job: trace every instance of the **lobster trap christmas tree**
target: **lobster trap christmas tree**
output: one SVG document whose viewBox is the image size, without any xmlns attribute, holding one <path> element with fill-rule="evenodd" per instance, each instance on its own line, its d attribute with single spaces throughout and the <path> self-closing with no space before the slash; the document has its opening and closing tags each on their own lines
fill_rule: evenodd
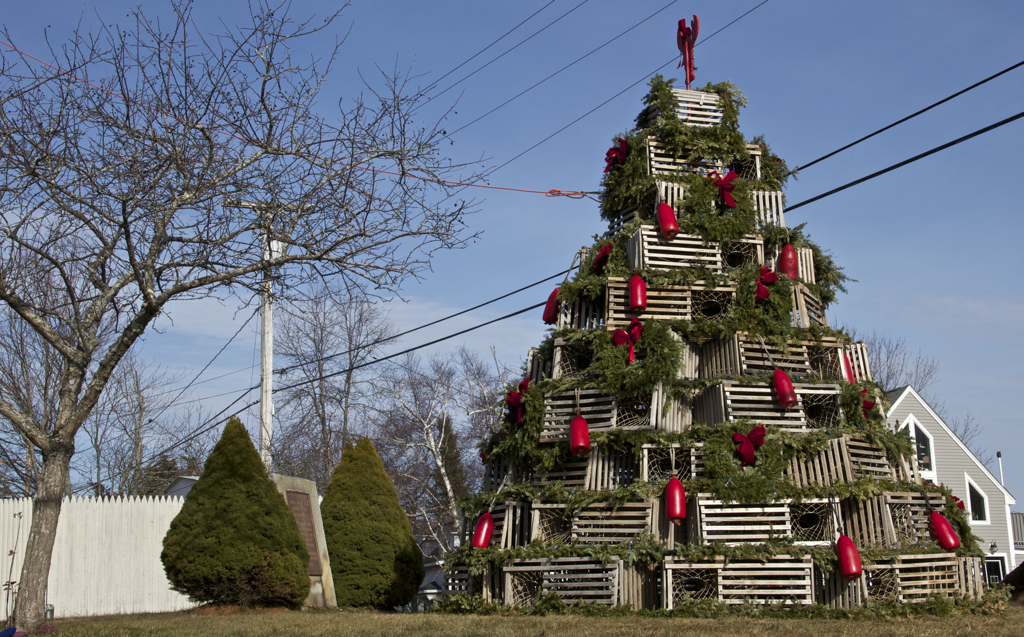
<svg viewBox="0 0 1024 637">
<path fill-rule="evenodd" d="M 825 310 L 843 289 L 844 273 L 801 226 L 786 227 L 783 189 L 791 171 L 762 138 L 745 139 L 737 124 L 744 96 L 728 82 L 685 91 L 656 76 L 635 124 L 607 153 L 600 210 L 609 231 L 575 254 L 576 272 L 552 293 L 542 319 L 554 327 L 545 342 L 530 351 L 524 381 L 509 389 L 507 422 L 480 451 L 486 470 L 482 492 L 463 502 L 466 521 L 463 546 L 448 556 L 448 589 L 514 605 L 529 605 L 554 592 L 566 603 L 629 604 L 635 609 L 682 608 L 696 603 L 821 605 L 850 609 L 880 598 L 912 603 L 934 596 L 975 597 L 981 593 L 982 563 L 966 517 L 948 492 L 921 481 L 910 439 L 887 423 L 884 394 L 872 378 L 864 346 L 828 325 Z"/>
</svg>

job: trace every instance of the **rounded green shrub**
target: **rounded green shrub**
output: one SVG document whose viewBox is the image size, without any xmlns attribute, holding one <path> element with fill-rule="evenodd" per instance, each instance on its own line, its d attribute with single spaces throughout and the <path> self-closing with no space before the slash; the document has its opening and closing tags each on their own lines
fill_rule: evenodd
<svg viewBox="0 0 1024 637">
<path fill-rule="evenodd" d="M 205 464 L 205 470 L 190 492 L 164 539 L 161 559 L 173 589 L 189 596 L 194 601 L 247 606 L 300 606 L 309 593 L 310 583 L 307 571 L 309 556 L 296 522 L 283 497 L 270 479 L 249 436 L 237 418 L 232 418 Z"/>
<path fill-rule="evenodd" d="M 331 563 L 332 574 L 339 606 L 370 607 L 385 609 L 403 605 L 411 601 L 424 577 L 421 552 L 413 537 L 411 524 L 401 508 L 395 488 L 370 440 L 362 437 L 355 445 L 349 444 L 344 450 L 321 505 L 321 512 Z"/>
</svg>

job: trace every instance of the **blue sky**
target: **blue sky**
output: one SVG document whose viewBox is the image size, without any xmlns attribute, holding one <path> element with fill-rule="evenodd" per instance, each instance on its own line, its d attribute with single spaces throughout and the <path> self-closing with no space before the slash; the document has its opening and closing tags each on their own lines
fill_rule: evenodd
<svg viewBox="0 0 1024 637">
<path fill-rule="evenodd" d="M 772 0 L 710 40 L 704 39 L 761 1 L 736 2 L 676 2 L 611 45 L 456 135 L 447 149 L 454 161 L 486 157 L 485 166 L 499 166 L 674 58 L 676 20 L 699 14 L 702 28 L 696 51 L 697 85 L 731 79 L 750 100 L 739 122 L 748 138 L 761 133 L 791 167 L 804 163 L 1024 59 L 1024 2 L 965 3 L 941 0 L 830 2 Z M 828 314 L 831 321 L 899 337 L 940 362 L 940 377 L 930 392 L 944 401 L 950 417 L 970 412 L 984 425 L 982 446 L 1003 452 L 1006 484 L 1024 509 L 1024 452 L 1018 403 L 1024 355 L 1018 330 L 1024 321 L 1024 303 L 1018 293 L 1024 235 L 1018 184 L 1024 171 L 1024 120 L 787 215 L 789 226 L 805 222 L 810 233 L 856 281 Z M 575 251 L 605 229 L 595 202 L 479 189 L 480 211 L 469 222 L 484 237 L 466 250 L 438 255 L 431 275 L 403 289 L 408 303 L 391 302 L 391 318 L 404 330 L 567 269 Z M 445 74 L 549 1 L 504 2 L 356 0 L 336 24 L 338 34 L 349 34 L 320 104 L 326 113 L 335 99 L 364 91 L 360 76 L 375 78 L 376 68 L 411 68 L 424 86 Z M 588 0 L 556 24 L 425 107 L 420 116 L 433 119 L 452 109 L 444 128 L 457 129 L 669 4 L 668 0 Z M 807 170 L 787 190 L 789 202 L 798 202 L 1017 113 L 1024 101 L 1023 67 L 898 128 Z M 490 177 L 493 185 L 536 190 L 598 190 L 605 152 L 614 136 L 630 127 L 647 87 L 641 83 Z M 205 303 L 174 307 L 162 333 L 148 335 L 143 354 L 192 376 L 251 313 Z M 43 29 L 59 44 L 76 24 L 96 25 L 93 4 L 52 1 L 8 5 L 2 19 L 21 47 L 44 58 Z M 483 352 L 493 344 L 504 361 L 516 362 L 545 335 L 539 310 L 468 335 L 462 342 Z M 544 286 L 405 339 L 400 346 L 411 346 L 545 300 L 553 285 Z M 556 0 L 510 36 L 439 84 L 441 89 L 580 4 L 581 0 Z M 203 377 L 250 367 L 253 362 L 255 333 L 247 329 Z M 223 1 L 196 8 L 197 20 L 210 32 L 247 11 L 245 2 Z M 246 371 L 198 386 L 201 396 L 247 388 L 252 374 Z M 132 2 L 108 1 L 98 9 L 107 24 L 123 21 Z M 295 0 L 293 15 L 324 14 L 339 3 Z M 316 56 L 336 33 L 308 41 L 303 50 Z M 168 2 L 142 2 L 147 13 L 168 15 Z M 676 78 L 674 62 L 662 71 Z"/>
</svg>

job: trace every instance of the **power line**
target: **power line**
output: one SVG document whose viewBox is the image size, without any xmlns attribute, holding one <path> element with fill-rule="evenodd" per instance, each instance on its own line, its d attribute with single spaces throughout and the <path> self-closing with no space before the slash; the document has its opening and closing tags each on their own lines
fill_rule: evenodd
<svg viewBox="0 0 1024 637">
<path fill-rule="evenodd" d="M 545 306 L 545 301 L 478 325 L 393 354 L 366 362 L 313 379 L 301 381 L 290 385 L 274 389 L 273 393 L 284 391 L 332 377 L 340 375 L 422 349 L 515 316 Z M 151 458 L 164 454 L 206 433 L 227 419 L 216 420 L 257 387 L 253 386 L 247 390 L 221 411 L 201 425 L 201 429 L 154 454 Z M 258 404 L 258 399 L 243 406 L 237 411 L 247 409 Z"/>
<path fill-rule="evenodd" d="M 368 348 L 387 341 L 392 341 L 401 337 L 483 307 L 541 284 L 568 273 L 571 268 L 551 276 L 475 306 L 434 321 L 392 336 L 380 339 L 371 343 L 342 352 L 322 357 L 318 357 L 304 362 L 274 370 L 275 374 L 283 374 L 295 369 L 314 363 L 328 361 L 356 350 Z"/>
<path fill-rule="evenodd" d="M 440 77 L 423 90 L 424 92 L 429 90 L 436 86 L 439 82 L 453 73 L 463 66 L 477 57 L 509 35 L 541 12 L 557 0 L 550 0 L 550 1 L 517 25 L 495 40 L 475 54 L 457 66 Z"/>
<path fill-rule="evenodd" d="M 607 46 L 662 12 L 677 2 L 679 0 L 672 0 L 671 2 L 649 16 L 598 47 L 567 65 L 494 108 L 454 131 L 454 132 L 444 135 L 449 138 L 454 135 L 498 110 L 574 65 Z"/>
<path fill-rule="evenodd" d="M 803 170 L 852 147 L 875 136 L 928 111 L 978 87 L 1023 65 L 1024 65 L 1024 60 L 1001 71 L 914 113 L 840 148 L 814 160 L 803 166 L 799 167 L 793 170 Z"/>
<path fill-rule="evenodd" d="M 1001 121 L 939 146 L 903 161 L 824 193 L 786 208 L 787 213 L 800 207 L 817 201 L 882 175 L 956 145 L 1024 117 L 1024 111 Z"/>
<path fill-rule="evenodd" d="M 536 32 L 469 74 L 451 85 L 447 88 L 425 101 L 420 107 L 424 106 L 466 80 L 493 63 L 524 44 L 561 20 L 590 0 L 584 0 L 577 5 Z"/>
<path fill-rule="evenodd" d="M 678 56 L 674 56 L 670 60 L 653 71 L 614 95 L 589 111 L 516 156 L 486 173 L 483 177 L 487 177 L 521 157 L 580 121 L 644 81 L 676 60 Z M 764 0 L 757 5 L 696 44 L 695 47 L 709 40 L 769 1 Z"/>
</svg>

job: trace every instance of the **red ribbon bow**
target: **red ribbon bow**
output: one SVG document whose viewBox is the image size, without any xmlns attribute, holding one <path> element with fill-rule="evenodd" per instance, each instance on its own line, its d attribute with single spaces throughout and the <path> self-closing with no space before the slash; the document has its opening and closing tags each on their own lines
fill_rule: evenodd
<svg viewBox="0 0 1024 637">
<path fill-rule="evenodd" d="M 870 411 L 873 410 L 876 405 L 876 403 L 865 398 L 862 403 L 862 407 L 863 415 L 866 420 Z M 868 395 L 868 391 L 866 389 L 861 391 L 861 394 L 866 397 Z"/>
<path fill-rule="evenodd" d="M 592 267 L 596 270 L 598 274 L 602 273 L 604 268 L 608 261 L 615 242 L 611 241 L 610 243 L 600 248 L 594 260 Z"/>
<path fill-rule="evenodd" d="M 628 156 L 628 143 L 624 138 L 619 138 L 619 145 L 611 147 L 606 153 L 606 166 L 604 172 L 608 174 L 614 166 L 624 164 Z"/>
<path fill-rule="evenodd" d="M 685 81 L 686 89 L 689 90 L 691 82 L 695 79 L 694 68 L 693 50 L 699 31 L 699 20 L 697 15 L 693 15 L 692 25 L 692 29 L 687 27 L 685 19 L 679 20 L 677 34 L 677 46 L 681 54 L 681 58 L 677 68 L 681 68 L 685 66 Z"/>
<path fill-rule="evenodd" d="M 961 510 L 965 510 L 965 505 L 963 501 L 959 498 L 956 496 L 951 496 L 956 503 L 957 508 Z"/>
<path fill-rule="evenodd" d="M 756 282 L 756 300 L 762 300 L 767 299 L 771 294 L 765 286 L 767 284 L 771 284 L 779 280 L 779 275 L 766 266 L 762 266 Z"/>
<path fill-rule="evenodd" d="M 644 329 L 638 318 L 632 318 L 628 332 L 621 329 L 616 329 L 612 336 L 613 343 L 617 346 L 628 344 L 629 348 L 628 363 L 626 364 L 631 364 L 634 360 L 634 345 L 642 336 Z"/>
<path fill-rule="evenodd" d="M 736 450 L 742 457 L 742 461 L 741 466 L 753 466 L 755 463 L 755 447 L 764 445 L 766 433 L 764 425 L 758 425 L 746 435 L 739 433 L 733 433 L 734 442 L 740 443 Z"/>
<path fill-rule="evenodd" d="M 506 397 L 506 403 L 509 408 L 509 421 L 515 424 L 520 424 L 525 416 L 525 406 L 523 403 L 523 395 L 528 391 L 530 378 L 525 378 L 518 386 L 519 392 L 509 391 Z"/>
<path fill-rule="evenodd" d="M 735 184 L 731 183 L 738 175 L 731 169 L 723 178 L 716 172 L 712 172 L 709 176 L 714 185 L 718 186 L 720 195 L 726 206 L 732 208 L 736 208 L 736 203 L 731 193 L 735 189 Z"/>
</svg>

